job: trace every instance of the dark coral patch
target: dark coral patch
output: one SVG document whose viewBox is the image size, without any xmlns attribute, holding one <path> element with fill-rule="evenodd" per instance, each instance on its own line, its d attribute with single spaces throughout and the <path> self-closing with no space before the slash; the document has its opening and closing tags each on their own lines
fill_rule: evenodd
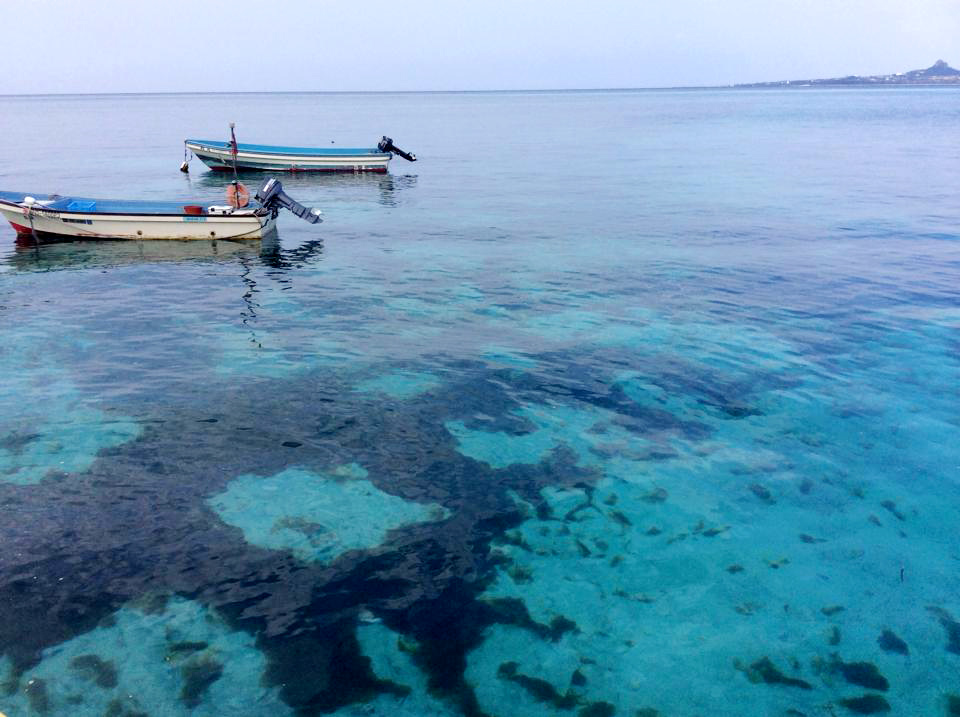
<svg viewBox="0 0 960 717">
<path fill-rule="evenodd" d="M 947 717 L 960 717 L 960 696 L 949 694 L 947 697 Z"/>
<path fill-rule="evenodd" d="M 662 487 L 657 487 L 641 497 L 643 501 L 652 504 L 661 503 L 667 500 L 668 496 L 668 492 Z"/>
<path fill-rule="evenodd" d="M 24 689 L 26 695 L 30 706 L 33 711 L 40 714 L 45 714 L 49 712 L 50 708 L 50 703 L 45 681 L 38 678 L 28 681 Z"/>
<path fill-rule="evenodd" d="M 900 512 L 896 505 L 894 501 L 890 500 L 885 500 L 881 502 L 881 506 L 893 515 L 900 521 L 905 521 L 905 517 L 902 512 Z"/>
<path fill-rule="evenodd" d="M 775 503 L 776 501 L 768 488 L 759 483 L 755 483 L 748 486 L 751 493 L 766 504 L 771 505 Z"/>
<path fill-rule="evenodd" d="M 149 717 L 147 713 L 138 710 L 126 704 L 119 699 L 114 699 L 109 703 L 103 717 Z"/>
<path fill-rule="evenodd" d="M 888 629 L 884 629 L 878 639 L 878 645 L 886 652 L 908 655 L 909 649 L 905 641 Z"/>
<path fill-rule="evenodd" d="M 855 698 L 848 698 L 839 700 L 838 704 L 855 714 L 862 714 L 867 715 L 890 711 L 890 704 L 881 696 L 872 694 L 868 694 L 863 696 Z"/>
<path fill-rule="evenodd" d="M 204 650 L 209 646 L 207 642 L 203 641 L 180 641 L 169 644 L 168 650 L 172 654 L 187 654 Z"/>
<path fill-rule="evenodd" d="M 858 662 L 846 663 L 836 658 L 832 665 L 832 669 L 840 673 L 848 683 L 853 684 L 869 689 L 885 691 L 889 688 L 889 681 L 880 674 L 877 668 L 873 663 L 865 662 Z"/>
<path fill-rule="evenodd" d="M 578 712 L 578 717 L 613 717 L 616 712 L 614 705 L 610 703 L 601 701 L 593 703 L 582 708 Z"/>
<path fill-rule="evenodd" d="M 790 677 L 781 672 L 767 656 L 753 663 L 752 663 L 746 671 L 746 675 L 751 682 L 757 683 L 762 682 L 766 684 L 775 684 L 799 688 L 807 690 L 812 689 L 812 685 L 804 680 Z"/>
<path fill-rule="evenodd" d="M 116 687 L 118 683 L 116 668 L 111 661 L 102 659 L 96 655 L 88 654 L 73 658 L 70 663 L 70 667 L 79 672 L 86 679 L 105 689 Z"/>
<path fill-rule="evenodd" d="M 181 669 L 181 674 L 184 684 L 179 697 L 187 707 L 193 708 L 197 707 L 207 689 L 223 675 L 223 665 L 211 658 L 196 659 L 186 663 Z"/>
<path fill-rule="evenodd" d="M 537 678 L 528 676 L 518 672 L 518 666 L 516 662 L 510 661 L 500 665 L 497 676 L 515 683 L 524 689 L 537 701 L 551 704 L 558 709 L 572 709 L 577 703 L 577 696 L 569 691 L 562 694 L 547 681 Z"/>
<path fill-rule="evenodd" d="M 947 635 L 947 642 L 946 651 L 956 654 L 960 654 L 960 622 L 957 622 L 948 611 L 939 607 L 931 606 L 927 609 L 937 618 Z"/>
</svg>

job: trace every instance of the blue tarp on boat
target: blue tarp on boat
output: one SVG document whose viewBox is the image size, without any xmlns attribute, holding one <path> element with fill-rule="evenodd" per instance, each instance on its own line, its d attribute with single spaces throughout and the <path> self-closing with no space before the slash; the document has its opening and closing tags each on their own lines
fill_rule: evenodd
<svg viewBox="0 0 960 717">
<path fill-rule="evenodd" d="M 346 156 L 383 154 L 378 148 L 336 148 L 298 147 L 278 146 L 238 143 L 237 147 L 239 151 L 261 152 L 275 154 L 287 154 L 325 156 Z M 184 142 L 202 145 L 221 150 L 230 150 L 230 142 L 195 139 L 188 139 Z"/>
<path fill-rule="evenodd" d="M 0 199 L 21 204 L 27 195 L 37 199 L 39 209 L 59 211 L 105 214 L 136 214 L 183 215 L 185 205 L 200 205 L 223 204 L 223 200 L 206 202 L 190 199 L 178 201 L 160 200 L 137 200 L 95 199 L 31 193 L 0 191 Z M 252 200 L 246 208 L 253 209 L 260 206 Z"/>
</svg>

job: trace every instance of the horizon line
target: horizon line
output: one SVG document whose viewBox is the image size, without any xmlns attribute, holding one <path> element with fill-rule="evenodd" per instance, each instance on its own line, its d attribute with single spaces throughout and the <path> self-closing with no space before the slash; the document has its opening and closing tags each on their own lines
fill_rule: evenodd
<svg viewBox="0 0 960 717">
<path fill-rule="evenodd" d="M 468 94 L 543 93 L 636 92 L 645 91 L 712 90 L 760 89 L 865 89 L 919 87 L 957 87 L 939 83 L 882 84 L 865 85 L 823 84 L 800 85 L 801 79 L 791 86 L 787 81 L 718 85 L 635 87 L 555 88 L 426 90 L 263 90 L 211 91 L 195 90 L 173 91 L 143 91 L 129 92 L 107 91 L 18 93 L 0 93 L 1 98 L 53 97 L 134 96 L 225 95 L 300 94 L 333 95 L 374 94 Z"/>
<path fill-rule="evenodd" d="M 646 87 L 604 87 L 556 88 L 481 89 L 368 90 L 236 90 L 232 91 L 218 90 L 197 90 L 123 91 L 55 92 L 10 93 L 0 93 L 0 97 L 45 97 L 68 96 L 103 96 L 184 95 L 244 95 L 267 94 L 471 94 L 549 92 L 620 92 L 687 89 L 719 89 L 732 88 L 737 85 L 719 85 L 717 86 L 668 86 Z"/>
</svg>

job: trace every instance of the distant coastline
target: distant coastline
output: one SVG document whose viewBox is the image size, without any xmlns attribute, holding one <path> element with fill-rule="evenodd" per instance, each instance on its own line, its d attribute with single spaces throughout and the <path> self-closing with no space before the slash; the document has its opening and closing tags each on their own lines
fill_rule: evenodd
<svg viewBox="0 0 960 717">
<path fill-rule="evenodd" d="M 740 84 L 733 85 L 737 88 L 774 88 L 820 86 L 888 86 L 911 85 L 953 85 L 960 86 L 960 70 L 951 67 L 944 60 L 939 60 L 929 68 L 888 75 L 860 76 L 854 75 L 836 78 L 791 80 Z"/>
<path fill-rule="evenodd" d="M 941 59 L 928 68 L 887 75 L 860 76 L 854 75 L 836 78 L 804 79 L 718 85 L 670 85 L 656 86 L 521 88 L 499 89 L 486 88 L 474 89 L 407 89 L 323 90 L 314 89 L 254 90 L 185 90 L 98 92 L 0 93 L 0 98 L 29 98 L 108 97 L 125 96 L 129 97 L 215 95 L 406 95 L 428 94 L 437 95 L 462 94 L 527 94 L 621 92 L 639 92 L 783 88 L 824 87 L 930 86 L 960 87 L 960 72 Z"/>
</svg>

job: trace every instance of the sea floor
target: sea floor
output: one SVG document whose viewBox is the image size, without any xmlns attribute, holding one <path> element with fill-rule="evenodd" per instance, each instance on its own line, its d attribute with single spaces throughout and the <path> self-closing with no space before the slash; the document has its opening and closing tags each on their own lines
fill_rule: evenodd
<svg viewBox="0 0 960 717">
<path fill-rule="evenodd" d="M 22 246 L 0 232 L 0 708 L 4 716 L 277 715 L 529 717 L 843 717 L 868 714 L 937 717 L 960 716 L 960 256 L 955 211 L 942 193 L 911 194 L 897 174 L 910 141 L 918 174 L 943 179 L 956 157 L 925 154 L 902 113 L 906 96 L 931 123 L 955 117 L 943 95 L 877 94 L 580 94 L 381 97 L 426 122 L 435 115 L 517 134 L 512 145 L 545 151 L 504 155 L 497 184 L 442 131 L 410 176 L 290 179 L 290 194 L 326 210 L 322 230 L 282 218 L 277 248 L 218 246 L 137 252 L 108 245 Z M 279 97 L 270 116 L 339 107 L 344 128 L 380 110 L 365 98 Z M 183 101 L 218 122 L 226 99 L 141 98 L 171 123 Z M 575 141 L 580 127 L 606 125 L 617 139 L 603 165 Z M 586 168 L 579 175 L 544 170 L 529 157 L 567 158 Z M 573 117 L 556 137 L 540 139 L 540 116 Z M 620 151 L 646 157 L 649 176 L 618 160 Z M 79 173 L 74 192 L 99 197 L 95 178 Z M 885 165 L 881 136 L 901 149 Z M 175 177 L 197 191 L 217 180 Z M 637 123 L 656 127 L 655 134 L 627 132 Z M 867 134 L 863 117 L 887 117 Z"/>
</svg>

